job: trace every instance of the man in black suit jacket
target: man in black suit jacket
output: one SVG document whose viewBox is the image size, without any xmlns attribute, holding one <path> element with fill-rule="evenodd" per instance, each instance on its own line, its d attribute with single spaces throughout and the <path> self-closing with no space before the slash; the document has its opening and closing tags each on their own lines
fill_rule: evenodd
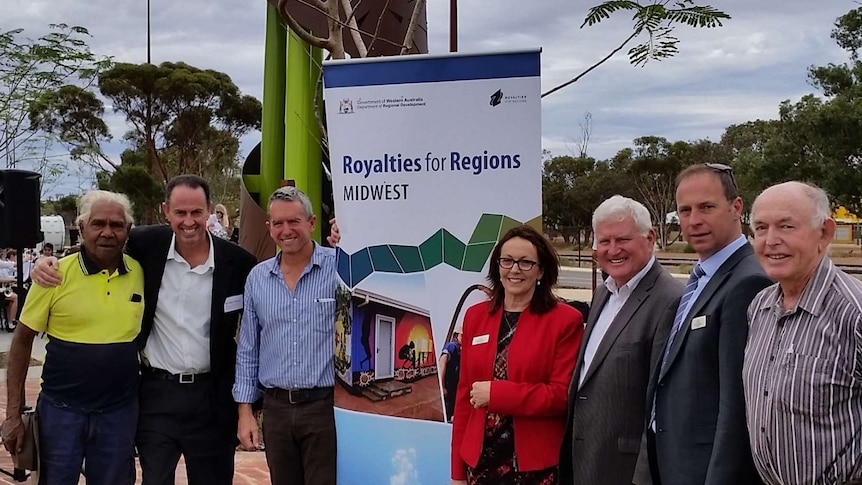
<svg viewBox="0 0 862 485">
<path fill-rule="evenodd" d="M 190 485 L 230 484 L 233 480 L 237 422 L 237 408 L 231 393 L 235 375 L 236 344 L 235 337 L 242 306 L 242 298 L 246 277 L 256 263 L 256 259 L 237 245 L 208 234 L 205 222 L 211 211 L 209 188 L 205 180 L 192 174 L 173 178 L 166 187 L 167 201 L 162 205 L 170 226 L 154 226 L 133 230 L 128 245 L 129 254 L 140 262 L 145 272 L 145 310 L 140 338 L 145 363 L 142 382 L 137 442 L 145 485 L 172 485 L 179 456 L 184 455 Z M 211 292 L 204 291 L 211 283 Z"/>
<path fill-rule="evenodd" d="M 662 351 L 670 323 L 661 317 L 678 301 L 684 285 L 672 277 L 656 260 L 653 255 L 656 238 L 648 210 L 639 202 L 616 195 L 599 205 L 593 215 L 597 259 L 602 269 L 609 277 L 596 289 L 569 392 L 568 422 L 560 459 L 560 484 L 565 485 L 580 484 L 603 485 L 631 485 L 638 460 L 647 460 L 646 449 L 641 450 L 641 439 L 644 429 L 646 394 L 651 370 L 655 368 Z"/>
<path fill-rule="evenodd" d="M 704 274 L 694 282 L 691 295 L 684 291 L 662 358 L 648 393 L 653 412 L 648 420 L 647 438 L 653 477 L 663 485 L 703 484 L 712 485 L 743 485 L 760 483 L 750 452 L 741 374 L 748 331 L 747 307 L 757 293 L 771 283 L 756 260 L 751 247 L 741 232 L 740 218 L 743 205 L 730 167 L 716 164 L 690 166 L 678 176 L 676 197 L 681 229 L 686 239 L 700 257 L 695 273 Z"/>
<path fill-rule="evenodd" d="M 136 441 L 145 485 L 173 485 L 179 457 L 184 455 L 189 485 L 208 485 L 231 484 L 233 479 L 238 408 L 231 395 L 235 374 L 236 345 L 235 336 L 242 309 L 242 298 L 246 277 L 256 263 L 255 257 L 233 243 L 208 235 L 206 221 L 211 211 L 209 187 L 205 179 L 192 175 L 181 175 L 171 180 L 166 187 L 167 201 L 162 206 L 171 226 L 148 226 L 132 229 L 127 244 L 128 254 L 140 262 L 145 274 L 145 305 L 141 333 L 137 340 L 143 359 L 139 420 Z M 39 282 L 41 272 L 38 267 L 34 269 L 34 278 Z M 47 284 L 58 281 L 45 274 Z"/>
</svg>

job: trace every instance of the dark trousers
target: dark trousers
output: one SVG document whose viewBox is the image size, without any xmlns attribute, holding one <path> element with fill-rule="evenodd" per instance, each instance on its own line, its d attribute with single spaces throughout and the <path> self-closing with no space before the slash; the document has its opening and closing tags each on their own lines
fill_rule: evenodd
<svg viewBox="0 0 862 485">
<path fill-rule="evenodd" d="M 334 399 L 331 395 L 323 399 L 299 404 L 290 404 L 285 397 L 272 397 L 268 395 L 264 397 L 263 414 L 263 432 L 266 445 L 265 452 L 273 485 L 336 485 L 336 437 L 334 413 Z"/>
<path fill-rule="evenodd" d="M 454 412 L 456 401 L 457 388 L 449 388 L 444 396 L 444 400 L 446 415 L 447 422 L 451 422 L 454 415 Z"/>
<path fill-rule="evenodd" d="M 85 413 L 73 411 L 59 403 L 53 402 L 43 396 L 37 400 L 40 445 L 39 485 L 53 485 L 78 484 L 83 465 L 88 485 L 114 485 L 133 484 L 135 480 L 134 455 L 134 440 L 138 411 L 137 399 L 118 409 L 104 413 Z"/>
<path fill-rule="evenodd" d="M 174 485 L 176 470 L 180 456 L 184 456 L 189 485 L 230 485 L 233 481 L 236 431 L 229 433 L 218 424 L 212 396 L 212 381 L 204 380 L 189 384 L 149 377 L 145 373 L 141 383 L 140 402 L 140 415 L 136 439 L 144 485 Z"/>
</svg>

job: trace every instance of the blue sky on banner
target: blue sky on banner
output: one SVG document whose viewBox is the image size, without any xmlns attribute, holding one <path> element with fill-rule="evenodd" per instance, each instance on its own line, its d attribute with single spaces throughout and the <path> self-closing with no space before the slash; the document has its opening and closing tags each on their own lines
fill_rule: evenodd
<svg viewBox="0 0 862 485">
<path fill-rule="evenodd" d="M 858 5 L 850 0 L 721 0 L 712 3 L 734 16 L 721 30 L 678 30 L 682 50 L 675 58 L 641 68 L 631 67 L 622 54 L 573 85 L 543 100 L 543 147 L 558 155 L 572 152 L 580 139 L 580 125 L 586 113 L 592 113 L 593 125 L 589 153 L 598 158 L 609 158 L 639 135 L 658 135 L 674 140 L 718 139 L 728 124 L 776 117 L 779 102 L 815 91 L 807 82 L 807 66 L 844 61 L 845 56 L 829 37 L 835 18 Z M 625 15 L 591 28 L 579 29 L 589 6 L 600 1 L 547 0 L 539 3 L 510 0 L 471 0 L 459 2 L 459 47 L 462 52 L 484 52 L 542 47 L 542 91 L 572 78 L 612 49 L 630 33 L 630 23 Z M 245 93 L 260 97 L 262 92 L 264 0 L 181 1 L 151 0 L 153 33 L 152 49 L 154 62 L 179 60 L 228 73 Z M 61 22 L 86 26 L 94 36 L 89 42 L 95 52 L 126 62 L 143 62 L 146 57 L 146 3 L 99 0 L 4 0 L 0 5 L 0 29 L 23 28 L 33 38 L 45 32 L 48 24 Z M 448 52 L 448 1 L 428 1 L 429 44 L 432 55 Z M 128 130 L 123 119 L 113 114 L 107 119 L 116 141 Z M 243 140 L 242 151 L 247 154 L 260 136 L 252 133 Z M 78 191 L 79 179 L 56 188 L 57 193 Z M 118 157 L 124 146 L 118 141 L 109 146 L 110 155 Z"/>
</svg>

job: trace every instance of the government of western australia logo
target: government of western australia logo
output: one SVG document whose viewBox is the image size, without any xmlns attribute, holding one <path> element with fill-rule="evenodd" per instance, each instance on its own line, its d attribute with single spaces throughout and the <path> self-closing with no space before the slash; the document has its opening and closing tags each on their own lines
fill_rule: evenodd
<svg viewBox="0 0 862 485">
<path fill-rule="evenodd" d="M 500 104 L 502 100 L 503 96 L 502 90 L 498 90 L 490 96 L 490 105 L 492 106 L 496 106 Z"/>
<path fill-rule="evenodd" d="M 354 113 L 354 109 L 352 100 L 348 98 L 340 100 L 338 114 L 350 114 Z"/>
</svg>

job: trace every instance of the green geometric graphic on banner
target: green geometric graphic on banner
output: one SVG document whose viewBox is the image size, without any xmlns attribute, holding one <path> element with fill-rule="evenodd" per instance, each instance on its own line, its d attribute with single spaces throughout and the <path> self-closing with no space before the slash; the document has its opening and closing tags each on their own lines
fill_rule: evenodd
<svg viewBox="0 0 862 485">
<path fill-rule="evenodd" d="M 392 252 L 389 246 L 374 246 L 368 248 L 372 264 L 374 271 L 394 273 L 403 272 L 399 263 Z"/>
<path fill-rule="evenodd" d="M 444 229 L 443 232 L 443 259 L 445 263 L 457 269 L 461 269 L 466 249 L 466 245 L 449 232 Z"/>
<path fill-rule="evenodd" d="M 486 260 L 493 250 L 493 249 L 497 241 L 481 244 L 471 244 L 467 245 L 464 260 L 460 270 L 474 272 L 480 272 L 484 266 Z"/>
<path fill-rule="evenodd" d="M 523 223 L 501 214 L 483 214 L 477 223 L 468 242 L 463 242 L 444 228 L 439 229 L 418 246 L 392 245 L 385 244 L 363 248 L 349 255 L 339 247 L 337 251 L 338 260 L 337 265 L 340 278 L 351 288 L 375 272 L 407 274 L 425 271 L 443 263 L 462 271 L 481 272 L 497 241 L 507 231 Z"/>
<path fill-rule="evenodd" d="M 392 245 L 390 247 L 394 256 L 398 261 L 404 273 L 420 272 L 424 269 L 422 256 L 420 253 L 420 248 L 412 246 Z"/>
<path fill-rule="evenodd" d="M 427 267 L 433 267 L 443 262 L 443 230 L 441 229 L 435 233 L 425 241 L 419 245 L 419 249 L 423 265 L 423 269 L 419 270 L 420 271 Z"/>
</svg>

